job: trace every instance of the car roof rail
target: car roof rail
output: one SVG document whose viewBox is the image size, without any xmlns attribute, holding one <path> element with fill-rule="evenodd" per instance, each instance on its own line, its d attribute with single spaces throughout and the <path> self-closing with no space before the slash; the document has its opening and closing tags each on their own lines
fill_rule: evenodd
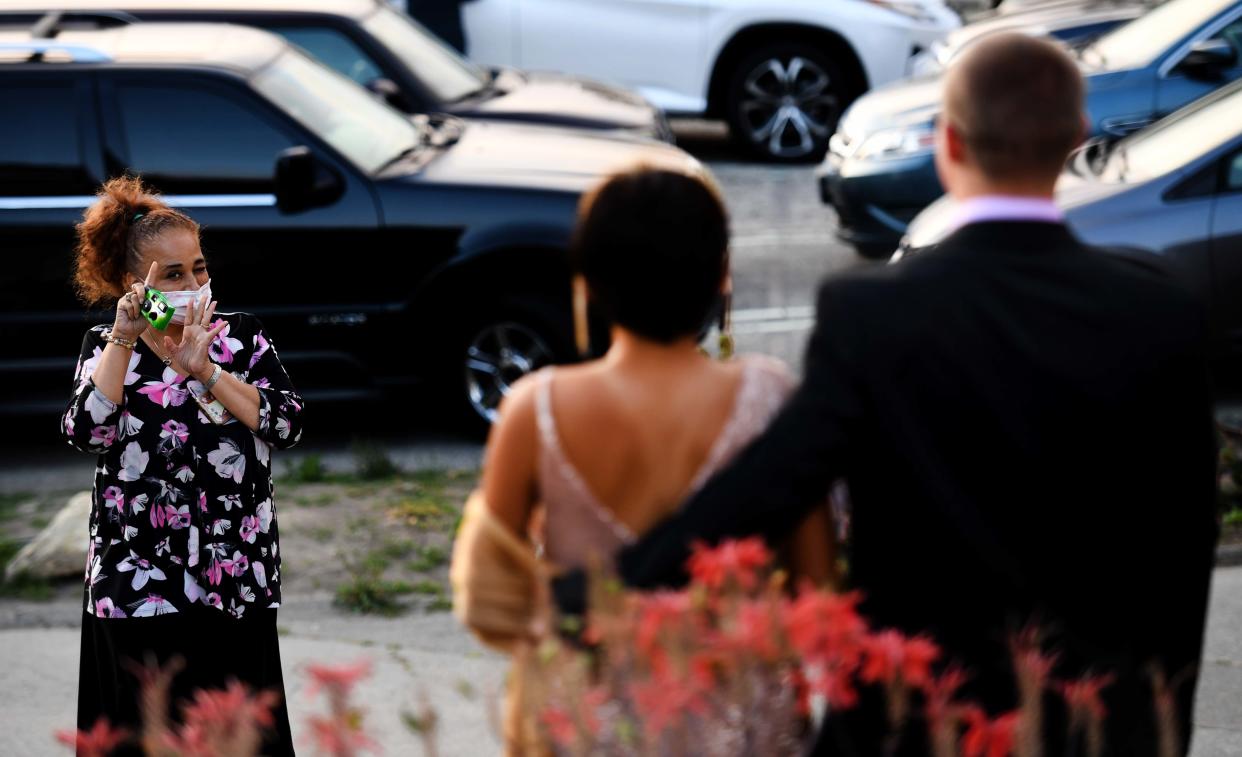
<svg viewBox="0 0 1242 757">
<path fill-rule="evenodd" d="M 99 49 L 88 45 L 61 42 L 53 39 L 33 39 L 28 41 L 16 42 L 0 42 L 0 57 L 7 53 L 26 53 L 29 57 L 28 62 L 40 62 L 48 53 L 57 53 L 69 56 L 73 63 L 102 63 L 111 61 L 112 57 Z"/>
<path fill-rule="evenodd" d="M 58 11 L 45 12 L 31 27 L 31 37 L 37 39 L 52 39 L 65 29 L 66 24 L 74 22 L 94 22 L 94 28 L 108 28 L 136 23 L 140 20 L 131 14 L 121 11 Z M 0 25 L 4 25 L 5 18 L 28 18 L 34 14 L 12 10 L 0 10 Z"/>
</svg>

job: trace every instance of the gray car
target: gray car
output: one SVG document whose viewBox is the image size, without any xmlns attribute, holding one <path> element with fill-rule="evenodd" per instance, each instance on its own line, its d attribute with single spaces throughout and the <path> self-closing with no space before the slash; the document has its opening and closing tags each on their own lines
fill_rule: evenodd
<svg viewBox="0 0 1242 757">
<path fill-rule="evenodd" d="M 1057 199 L 1074 231 L 1087 243 L 1112 248 L 1126 255 L 1135 250 L 1156 255 L 1160 264 L 1182 280 L 1207 306 L 1220 354 L 1236 365 L 1242 357 L 1242 82 L 1237 82 L 1197 101 L 1136 134 L 1116 142 L 1094 141 L 1078 150 L 1058 182 Z M 913 221 L 894 259 L 927 252 L 952 231 L 953 201 L 946 196 L 929 207 Z"/>
</svg>

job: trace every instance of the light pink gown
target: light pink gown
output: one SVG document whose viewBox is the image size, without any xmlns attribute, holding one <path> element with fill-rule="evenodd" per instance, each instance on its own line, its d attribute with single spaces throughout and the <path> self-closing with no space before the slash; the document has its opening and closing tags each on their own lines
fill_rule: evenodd
<svg viewBox="0 0 1242 757">
<path fill-rule="evenodd" d="M 551 387 L 556 371 L 547 367 L 536 376 L 536 408 L 539 444 L 538 486 L 541 501 L 545 508 L 544 553 L 557 566 L 566 568 L 587 567 L 592 556 L 610 557 L 637 538 L 605 505 L 597 500 L 584 480 L 568 459 L 562 447 L 551 405 Z M 743 356 L 742 374 L 729 417 L 689 488 L 688 496 L 694 493 L 767 427 L 790 394 L 795 383 L 788 368 L 781 361 L 761 356 Z"/>
</svg>

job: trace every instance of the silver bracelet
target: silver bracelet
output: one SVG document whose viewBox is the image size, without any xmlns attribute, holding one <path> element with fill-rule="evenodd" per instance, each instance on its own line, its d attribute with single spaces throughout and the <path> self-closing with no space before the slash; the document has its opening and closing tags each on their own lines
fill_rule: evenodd
<svg viewBox="0 0 1242 757">
<path fill-rule="evenodd" d="M 216 364 L 211 377 L 203 384 L 205 391 L 211 391 L 218 381 L 223 372 L 222 367 L 218 364 Z"/>
</svg>

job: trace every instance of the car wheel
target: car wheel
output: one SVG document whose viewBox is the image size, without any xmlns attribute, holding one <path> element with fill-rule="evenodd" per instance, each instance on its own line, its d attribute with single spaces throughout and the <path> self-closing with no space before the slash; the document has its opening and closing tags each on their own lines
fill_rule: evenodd
<svg viewBox="0 0 1242 757">
<path fill-rule="evenodd" d="M 529 309 L 515 307 L 502 309 L 476 321 L 465 333 L 458 352 L 458 391 L 465 420 L 471 431 L 483 433 L 495 422 L 500 402 L 522 378 L 548 365 L 569 360 L 572 356 L 565 337 L 549 324 L 549 319 L 541 318 Z"/>
<path fill-rule="evenodd" d="M 764 159 L 782 162 L 804 162 L 822 158 L 846 101 L 848 86 L 839 68 L 822 52 L 806 44 L 787 43 L 768 46 L 742 59 L 732 75 L 728 89 L 727 112 L 730 128 L 735 139 Z"/>
</svg>

